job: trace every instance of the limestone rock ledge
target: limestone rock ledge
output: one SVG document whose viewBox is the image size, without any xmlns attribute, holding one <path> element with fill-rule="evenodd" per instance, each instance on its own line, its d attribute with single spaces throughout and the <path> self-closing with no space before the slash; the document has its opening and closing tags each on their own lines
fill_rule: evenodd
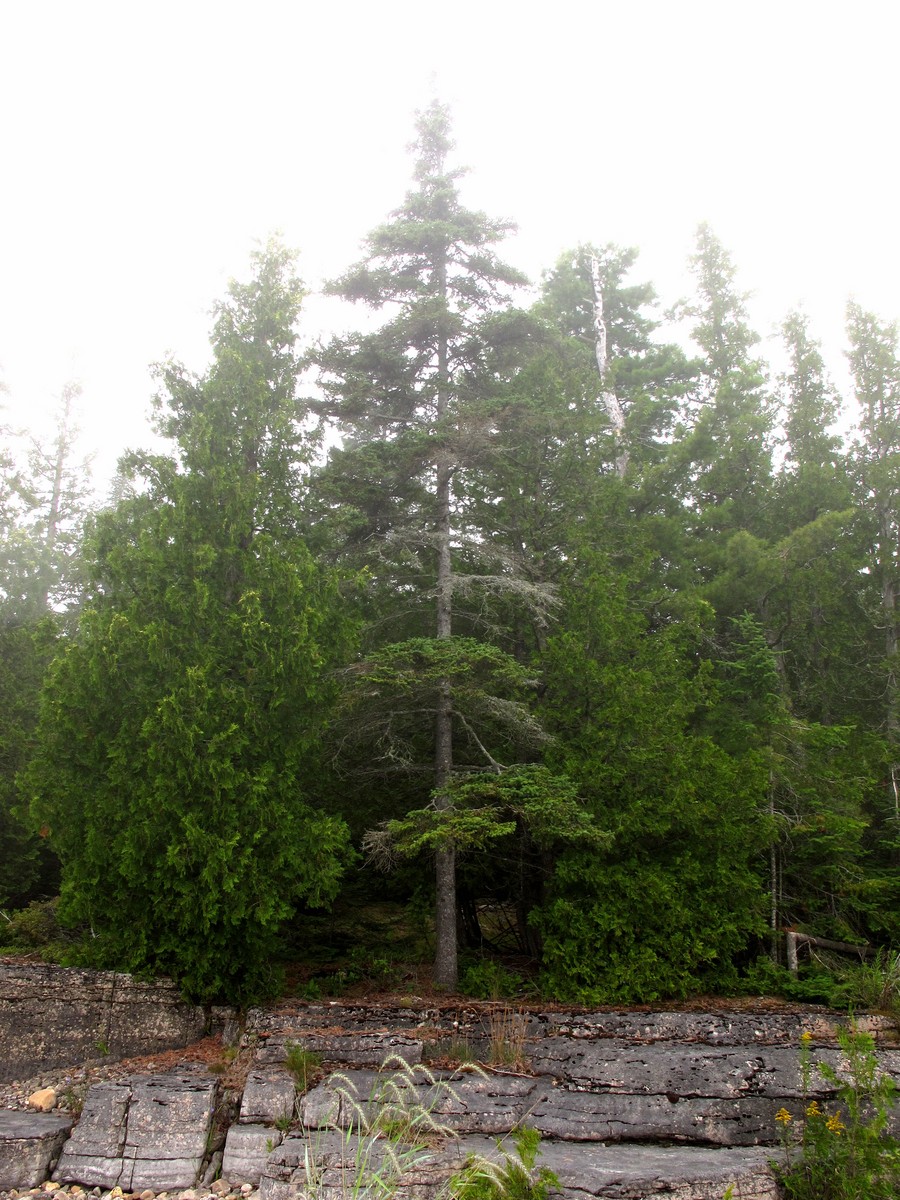
<svg viewBox="0 0 900 1200">
<path fill-rule="evenodd" d="M 542 1144 L 539 1165 L 552 1169 L 560 1179 L 562 1200 L 587 1200 L 590 1196 L 612 1200 L 721 1200 L 730 1186 L 733 1200 L 778 1200 L 779 1191 L 768 1165 L 771 1152 L 762 1148 L 718 1149 L 687 1147 L 577 1145 L 549 1142 Z M 270 1153 L 259 1183 L 259 1200 L 303 1200 L 310 1194 L 337 1198 L 352 1194 L 359 1155 L 355 1140 L 331 1131 L 302 1137 L 290 1137 Z M 425 1200 L 439 1193 L 451 1175 L 461 1170 L 469 1152 L 497 1160 L 501 1153 L 495 1141 L 470 1136 L 463 1141 L 419 1156 L 407 1165 L 396 1192 L 398 1200 Z M 370 1170 L 379 1171 L 378 1144 L 362 1149 Z M 309 1162 L 316 1163 L 312 1179 Z"/>
<path fill-rule="evenodd" d="M 129 1191 L 187 1188 L 196 1183 L 206 1152 L 217 1092 L 216 1080 L 200 1075 L 137 1076 L 127 1080 L 96 1085 L 90 1090 L 79 1123 L 64 1147 L 52 1179 L 58 1182 L 112 1188 L 117 1186 Z"/>
<path fill-rule="evenodd" d="M 69 1116 L 41 1113 L 0 1111 L 0 1189 L 37 1187 L 47 1178 L 52 1165 L 57 1158 L 75 1119 Z"/>
</svg>

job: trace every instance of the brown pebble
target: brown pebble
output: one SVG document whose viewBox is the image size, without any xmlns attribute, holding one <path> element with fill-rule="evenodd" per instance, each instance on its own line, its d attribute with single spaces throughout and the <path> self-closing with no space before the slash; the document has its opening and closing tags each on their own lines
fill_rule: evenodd
<svg viewBox="0 0 900 1200">
<path fill-rule="evenodd" d="M 49 1087 L 39 1089 L 33 1092 L 28 1098 L 27 1102 L 30 1107 L 40 1111 L 47 1112 L 51 1111 L 56 1105 L 57 1101 L 57 1094 L 54 1089 Z"/>
</svg>

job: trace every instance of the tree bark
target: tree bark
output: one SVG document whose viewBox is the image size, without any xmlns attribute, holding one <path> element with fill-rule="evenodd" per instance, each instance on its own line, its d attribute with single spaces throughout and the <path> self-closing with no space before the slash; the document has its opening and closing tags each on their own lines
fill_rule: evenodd
<svg viewBox="0 0 900 1200">
<path fill-rule="evenodd" d="M 438 849 L 436 855 L 435 957 L 434 982 L 439 989 L 456 990 L 458 976 L 455 847 L 450 843 Z M 438 640 L 452 638 L 452 593 L 451 524 L 452 466 L 445 449 L 440 448 L 436 467 L 435 501 L 436 505 L 435 535 L 437 554 L 436 590 L 436 636 Z M 449 809 L 451 802 L 446 790 L 451 778 L 453 766 L 453 712 L 451 683 L 447 678 L 439 680 L 434 740 L 434 780 L 435 804 L 439 811 Z M 438 337 L 436 423 L 439 443 L 443 437 L 442 423 L 447 415 L 449 398 L 449 368 L 446 330 L 440 329 Z M 446 304 L 446 261 L 442 258 L 437 265 L 438 282 L 442 301 Z"/>
<path fill-rule="evenodd" d="M 608 365 L 607 332 L 604 316 L 603 299 L 599 263 L 596 257 L 591 257 L 591 271 L 594 299 L 595 354 L 601 386 L 600 399 L 612 425 L 616 439 L 617 454 L 616 459 L 616 471 L 618 478 L 623 479 L 627 471 L 629 459 L 628 451 L 624 443 L 624 432 L 625 420 L 623 408 L 614 393 L 606 388 L 606 378 Z"/>
</svg>

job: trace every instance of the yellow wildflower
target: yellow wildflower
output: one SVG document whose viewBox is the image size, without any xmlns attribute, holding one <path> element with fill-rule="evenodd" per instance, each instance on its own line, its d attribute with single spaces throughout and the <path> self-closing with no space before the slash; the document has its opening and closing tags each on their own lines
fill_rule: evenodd
<svg viewBox="0 0 900 1200">
<path fill-rule="evenodd" d="M 829 1117 L 826 1123 L 827 1129 L 838 1136 L 840 1136 L 841 1131 L 846 1128 L 840 1119 L 840 1112 L 838 1112 Z"/>
<path fill-rule="evenodd" d="M 812 1034 L 808 1031 L 804 1031 L 801 1036 L 801 1042 L 807 1044 L 812 1041 Z"/>
<path fill-rule="evenodd" d="M 806 1107 L 806 1117 L 814 1117 L 822 1115 L 821 1111 L 816 1100 L 814 1100 Z"/>
<path fill-rule="evenodd" d="M 781 1123 L 785 1126 L 792 1121 L 792 1116 L 783 1106 L 775 1113 L 775 1120 Z"/>
</svg>

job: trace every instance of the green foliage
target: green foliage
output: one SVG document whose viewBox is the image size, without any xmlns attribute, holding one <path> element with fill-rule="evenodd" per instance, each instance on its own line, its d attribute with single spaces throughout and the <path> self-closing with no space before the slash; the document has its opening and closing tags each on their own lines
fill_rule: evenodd
<svg viewBox="0 0 900 1200">
<path fill-rule="evenodd" d="M 21 907 L 33 899 L 55 894 L 59 886 L 58 864 L 40 833 L 33 826 L 21 803 L 16 781 L 18 774 L 26 766 L 33 749 L 42 680 L 55 649 L 59 632 L 57 622 L 48 615 L 38 620 L 22 621 L 0 603 L 0 906 Z"/>
<path fill-rule="evenodd" d="M 796 975 L 784 967 L 777 964 L 767 955 L 756 959 L 743 973 L 733 989 L 738 995 L 779 996 L 796 1002 L 831 1005 L 837 980 L 833 975 L 819 967 L 804 964 Z"/>
<path fill-rule="evenodd" d="M 285 1065 L 294 1078 L 298 1093 L 305 1093 L 321 1074 L 322 1056 L 306 1049 L 298 1043 L 287 1041 L 286 1046 Z"/>
<path fill-rule="evenodd" d="M 841 406 L 805 317 L 791 313 L 783 327 L 788 366 L 770 388 L 729 254 L 705 225 L 698 232 L 691 322 L 698 358 L 663 342 L 652 287 L 634 279 L 634 250 L 581 245 L 552 266 L 528 312 L 511 307 L 521 277 L 495 251 L 510 227 L 463 206 L 446 108 L 434 103 L 417 118 L 413 185 L 401 204 L 366 240 L 362 260 L 327 289 L 372 310 L 363 332 L 333 339 L 300 362 L 293 333 L 303 290 L 283 249 L 271 244 L 215 311 L 212 368 L 200 379 L 173 362 L 159 368 L 158 429 L 175 443 L 169 454 L 132 454 L 123 465 L 115 505 L 92 521 L 87 563 L 80 552 L 86 473 L 72 462 L 74 385 L 65 389 L 55 441 L 23 453 L 3 426 L 0 447 L 0 905 L 15 909 L 57 891 L 56 852 L 65 865 L 60 914 L 93 934 L 79 950 L 84 962 L 172 973 L 193 997 L 245 1000 L 276 985 L 278 937 L 299 906 L 323 971 L 305 989 L 396 985 L 398 954 L 380 939 L 355 952 L 333 946 L 308 909 L 335 896 L 351 837 L 392 869 L 392 896 L 417 897 L 422 935 L 436 943 L 443 987 L 454 984 L 456 919 L 470 950 L 515 951 L 541 962 L 547 993 L 572 1001 L 645 1001 L 706 988 L 771 990 L 798 999 L 897 1007 L 893 957 L 844 973 L 805 966 L 797 979 L 764 962 L 737 973 L 767 935 L 775 958 L 784 925 L 845 941 L 897 946 L 900 935 L 900 706 L 897 515 L 900 498 L 900 369 L 896 325 L 849 306 L 849 358 L 861 419 L 849 451 L 835 432 Z M 500 997 L 515 986 L 505 969 L 485 957 L 463 975 L 468 991 Z M 607 357 L 599 378 L 594 280 L 602 291 Z M 332 420 L 341 438 L 323 461 L 314 416 Z M 317 399 L 300 401 L 300 372 L 312 362 L 320 369 Z M 26 908 L 16 937 L 37 936 L 38 919 Z"/>
<path fill-rule="evenodd" d="M 466 967 L 461 973 L 459 989 L 462 994 L 485 1000 L 495 1000 L 511 998 L 521 994 L 524 988 L 524 980 L 520 974 L 509 970 L 494 959 L 483 959 Z"/>
<path fill-rule="evenodd" d="M 547 651 L 547 706 L 559 744 L 554 756 L 579 789 L 608 843 L 599 849 L 571 848 L 558 857 L 547 900 L 532 916 L 543 939 L 543 990 L 557 997 L 584 1003 L 645 1001 L 734 982 L 733 958 L 762 926 L 763 896 L 755 866 L 768 835 L 763 808 L 768 776 L 761 761 L 737 761 L 696 729 L 717 696 L 701 655 L 709 614 L 705 606 L 641 606 L 641 578 L 628 579 L 601 555 L 584 555 L 582 572 L 568 594 L 563 629 L 549 640 Z"/>
<path fill-rule="evenodd" d="M 560 1179 L 547 1167 L 536 1168 L 536 1164 L 540 1151 L 540 1133 L 532 1127 L 520 1126 L 511 1135 L 515 1150 L 514 1156 L 507 1151 L 503 1142 L 496 1143 L 503 1158 L 497 1161 L 482 1155 L 470 1155 L 462 1172 L 452 1179 L 450 1193 L 454 1200 L 546 1200 L 552 1191 L 561 1189 Z"/>
<path fill-rule="evenodd" d="M 459 1101 L 451 1080 L 437 1078 L 424 1063 L 411 1065 L 398 1056 L 390 1056 L 381 1066 L 368 1097 L 362 1097 L 352 1080 L 337 1072 L 328 1081 L 334 1096 L 334 1106 L 326 1121 L 344 1120 L 346 1127 L 335 1135 L 321 1129 L 311 1137 L 304 1158 L 304 1192 L 313 1200 L 323 1200 L 337 1193 L 346 1197 L 394 1196 L 405 1173 L 428 1159 L 428 1143 L 456 1136 L 437 1116 L 448 1101 Z"/>
<path fill-rule="evenodd" d="M 846 1062 L 839 1073 L 826 1062 L 817 1066 L 826 1085 L 836 1091 L 836 1101 L 831 1112 L 810 1095 L 812 1076 L 810 1040 L 805 1034 L 800 1053 L 801 1078 L 805 1100 L 799 1133 L 793 1134 L 793 1117 L 784 1107 L 775 1115 L 781 1129 L 783 1161 L 775 1165 L 787 1200 L 894 1200 L 900 1187 L 900 1143 L 887 1132 L 896 1097 L 896 1087 L 891 1078 L 880 1071 L 872 1036 L 852 1027 L 838 1030 L 838 1039 Z"/>
<path fill-rule="evenodd" d="M 853 1010 L 872 1010 L 886 1012 L 900 1019 L 900 952 L 881 949 L 876 954 L 873 960 L 856 964 L 849 964 L 839 971 L 839 982 L 832 995 L 832 1002 Z"/>
<path fill-rule="evenodd" d="M 298 421 L 293 327 L 300 295 L 288 254 L 275 245 L 257 254 L 253 282 L 234 286 L 216 317 L 213 368 L 199 381 L 172 365 L 162 373 L 168 400 L 160 400 L 160 429 L 178 438 L 178 458 L 137 456 L 131 464 L 141 482 L 98 522 L 93 541 L 96 583 L 76 637 L 65 645 L 50 671 L 44 694 L 37 755 L 24 778 L 35 821 L 45 825 L 63 865 L 62 912 L 92 927 L 94 959 L 125 969 L 170 973 L 192 998 L 242 1001 L 276 986 L 273 957 L 279 931 L 300 900 L 321 905 L 335 894 L 346 849 L 346 828 L 316 803 L 323 786 L 321 735 L 335 689 L 329 670 L 349 648 L 336 579 L 318 567 L 296 535 L 303 440 Z"/>
<path fill-rule="evenodd" d="M 58 921 L 58 900 L 53 899 L 46 901 L 33 901 L 19 911 L 4 915 L 4 919 L 0 927 L 0 943 L 12 949 L 34 950 L 55 947 L 65 937 Z"/>
</svg>

